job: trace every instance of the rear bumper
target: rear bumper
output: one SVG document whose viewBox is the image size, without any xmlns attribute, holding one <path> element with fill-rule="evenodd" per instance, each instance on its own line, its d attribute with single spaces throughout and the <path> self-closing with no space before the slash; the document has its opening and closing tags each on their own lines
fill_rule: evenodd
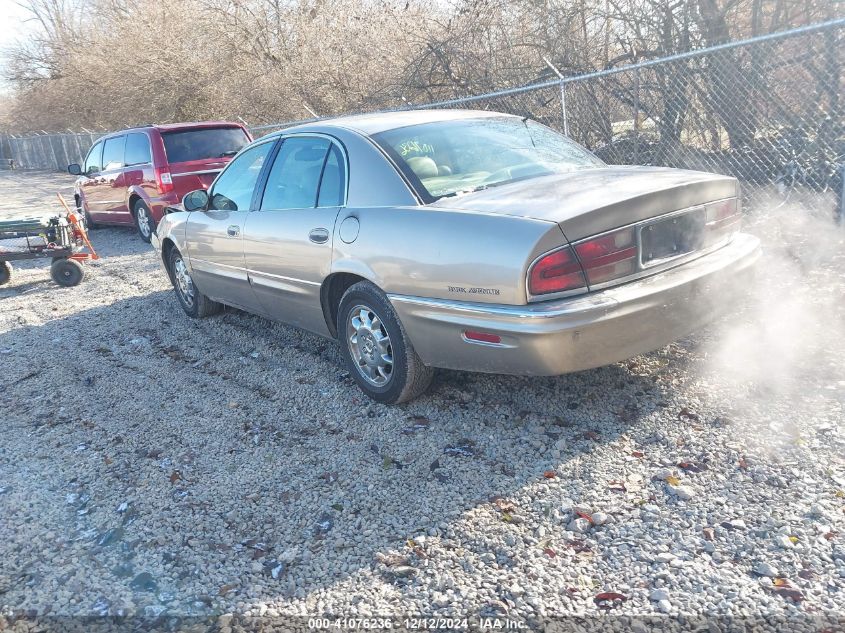
<svg viewBox="0 0 845 633">
<path fill-rule="evenodd" d="M 732 242 L 716 251 L 671 269 L 637 281 L 577 297 L 518 306 L 491 305 L 395 295 L 389 297 L 423 362 L 429 366 L 483 372 L 523 375 L 555 375 L 607 365 L 662 347 L 702 327 L 727 310 L 744 295 L 751 281 L 755 264 L 760 255 L 760 240 L 747 234 L 738 234 Z M 468 329 L 493 333 L 501 337 L 501 344 L 486 344 L 466 341 L 461 334 Z"/>
<path fill-rule="evenodd" d="M 157 225 L 165 214 L 165 209 L 171 206 L 180 204 L 181 198 L 174 192 L 172 192 L 158 197 L 150 198 L 149 203 L 151 214 Z"/>
</svg>

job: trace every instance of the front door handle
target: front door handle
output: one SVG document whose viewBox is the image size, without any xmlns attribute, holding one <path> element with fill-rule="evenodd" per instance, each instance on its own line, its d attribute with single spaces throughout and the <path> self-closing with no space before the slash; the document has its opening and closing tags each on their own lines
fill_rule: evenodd
<svg viewBox="0 0 845 633">
<path fill-rule="evenodd" d="M 232 237 L 236 237 L 240 235 L 240 227 L 236 225 L 230 225 L 227 230 L 227 234 Z"/>
<path fill-rule="evenodd" d="M 327 242 L 329 237 L 329 233 L 327 229 L 323 228 L 314 228 L 309 233 L 309 240 L 315 243 L 320 244 Z"/>
</svg>

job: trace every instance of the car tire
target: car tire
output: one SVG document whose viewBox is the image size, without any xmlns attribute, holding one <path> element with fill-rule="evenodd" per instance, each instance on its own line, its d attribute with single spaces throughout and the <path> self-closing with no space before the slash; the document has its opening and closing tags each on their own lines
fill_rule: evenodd
<svg viewBox="0 0 845 633">
<path fill-rule="evenodd" d="M 79 285 L 83 280 L 85 276 L 85 269 L 78 261 L 61 258 L 53 260 L 50 271 L 51 277 L 56 284 L 65 287 L 71 287 Z"/>
<path fill-rule="evenodd" d="M 337 320 L 338 339 L 341 345 L 341 351 L 350 374 L 364 393 L 374 400 L 387 404 L 396 404 L 409 401 L 423 394 L 430 386 L 434 373 L 434 368 L 425 366 L 415 351 L 405 330 L 386 295 L 375 285 L 365 280 L 351 286 L 344 294 L 339 305 Z"/>
<path fill-rule="evenodd" d="M 12 266 L 9 262 L 5 261 L 0 261 L 0 285 L 3 285 L 7 283 L 11 280 L 13 270 Z"/>
<path fill-rule="evenodd" d="M 176 248 L 172 248 L 168 257 L 168 270 L 178 300 L 185 313 L 192 318 L 203 318 L 221 312 L 223 305 L 210 299 L 199 290 L 194 284 L 181 253 Z"/>
<path fill-rule="evenodd" d="M 137 200 L 133 206 L 133 215 L 136 227 L 141 238 L 145 243 L 150 243 L 152 235 L 155 234 L 156 226 L 149 208 L 142 200 Z"/>
</svg>

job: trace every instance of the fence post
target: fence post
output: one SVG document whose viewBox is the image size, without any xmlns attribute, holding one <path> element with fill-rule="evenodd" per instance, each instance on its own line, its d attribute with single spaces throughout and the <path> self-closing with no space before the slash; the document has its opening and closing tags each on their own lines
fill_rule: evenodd
<svg viewBox="0 0 845 633">
<path fill-rule="evenodd" d="M 545 57 L 541 58 L 559 78 L 560 99 L 562 114 L 563 132 L 565 136 L 569 137 L 569 132 L 565 88 L 565 77 L 550 60 Z"/>
<path fill-rule="evenodd" d="M 635 74 L 635 89 L 633 111 L 634 150 L 633 160 L 634 164 L 639 164 L 639 150 L 640 142 L 639 115 L 640 93 L 640 69 L 636 67 Z"/>
</svg>

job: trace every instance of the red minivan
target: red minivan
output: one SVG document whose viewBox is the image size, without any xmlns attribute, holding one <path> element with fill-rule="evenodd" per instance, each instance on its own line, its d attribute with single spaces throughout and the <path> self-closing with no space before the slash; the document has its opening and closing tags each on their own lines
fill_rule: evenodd
<svg viewBox="0 0 845 633">
<path fill-rule="evenodd" d="M 238 151 L 252 140 L 246 128 L 238 123 L 222 122 L 204 122 L 148 126 L 129 129 L 107 135 L 97 141 L 88 153 L 84 165 L 70 164 L 68 172 L 79 177 L 75 184 L 76 207 L 83 213 L 90 229 L 102 224 L 135 224 L 142 239 L 149 241 L 166 207 L 178 204 L 187 192 L 209 186 L 217 175 Z"/>
</svg>

